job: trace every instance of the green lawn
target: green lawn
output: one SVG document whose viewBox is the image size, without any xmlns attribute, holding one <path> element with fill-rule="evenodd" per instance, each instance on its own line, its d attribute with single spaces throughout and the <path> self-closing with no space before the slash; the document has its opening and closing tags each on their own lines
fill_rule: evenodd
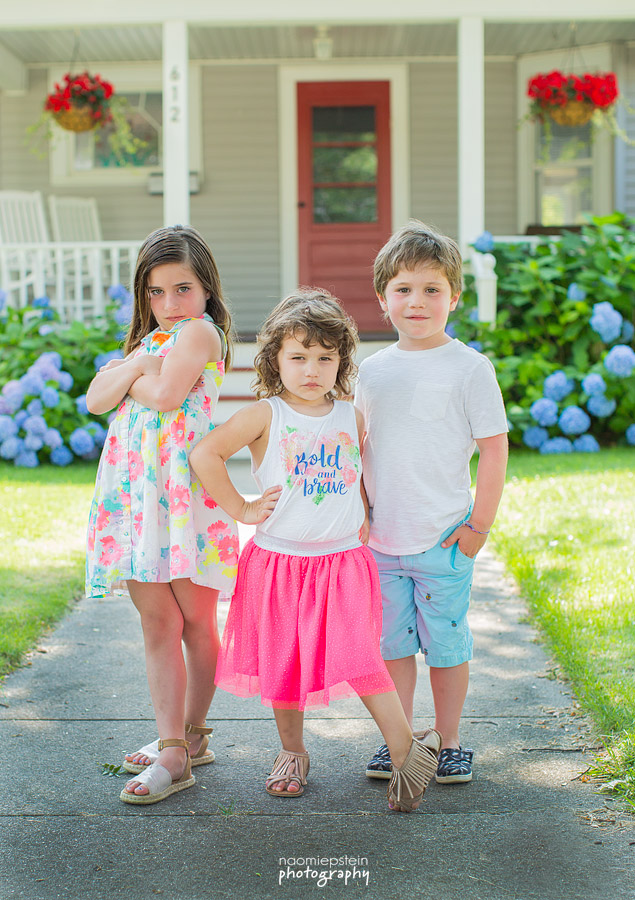
<svg viewBox="0 0 635 900">
<path fill-rule="evenodd" d="M 96 463 L 74 465 L 67 468 L 48 466 L 31 470 L 2 462 L 0 466 L 0 544 L 2 551 L 0 566 L 0 676 L 19 664 L 24 653 L 35 646 L 42 631 L 60 618 L 71 603 L 83 594 L 85 539 L 88 514 L 95 479 Z"/>
<path fill-rule="evenodd" d="M 591 713 L 601 733 L 609 738 L 613 759 L 607 762 L 607 774 L 625 778 L 623 793 L 635 800 L 635 556 L 635 450 L 625 449 L 586 455 L 544 456 L 528 453 L 512 453 L 508 473 L 508 483 L 492 537 L 492 545 L 518 583 L 551 650 L 559 662 L 583 706 Z"/>
</svg>

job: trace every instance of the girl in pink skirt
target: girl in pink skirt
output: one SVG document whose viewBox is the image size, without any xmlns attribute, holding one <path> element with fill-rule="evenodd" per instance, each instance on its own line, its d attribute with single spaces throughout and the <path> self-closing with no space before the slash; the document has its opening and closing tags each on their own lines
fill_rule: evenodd
<svg viewBox="0 0 635 900">
<path fill-rule="evenodd" d="M 257 403 L 243 409 L 200 441 L 190 454 L 190 464 L 213 499 L 233 518 L 258 527 L 240 557 L 236 588 L 222 640 L 215 684 L 242 697 L 260 694 L 263 703 L 273 707 L 282 746 L 265 786 L 273 797 L 298 797 L 303 793 L 310 762 L 303 738 L 304 710 L 310 706 L 324 706 L 337 697 L 358 694 L 380 728 L 393 759 L 393 774 L 388 790 L 389 808 L 401 811 L 416 809 L 435 770 L 442 737 L 433 729 L 413 735 L 379 650 L 382 610 L 378 576 L 374 559 L 367 548 L 368 520 L 362 493 L 360 445 L 364 430 L 362 415 L 342 397 L 350 396 L 357 336 L 355 325 L 332 296 L 325 291 L 301 289 L 281 302 L 268 317 L 258 338 L 260 349 L 255 361 Z M 232 486 L 225 462 L 245 445 L 252 455 L 252 472 L 262 495 L 249 503 Z"/>
</svg>

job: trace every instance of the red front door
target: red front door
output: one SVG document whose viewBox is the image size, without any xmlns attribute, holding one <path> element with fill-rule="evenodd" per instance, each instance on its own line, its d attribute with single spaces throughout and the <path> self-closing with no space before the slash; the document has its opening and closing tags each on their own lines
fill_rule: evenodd
<svg viewBox="0 0 635 900">
<path fill-rule="evenodd" d="M 382 333 L 391 330 L 384 321 L 373 289 L 373 263 L 375 255 L 391 233 L 389 101 L 389 82 L 325 82 L 298 84 L 299 246 L 299 272 L 301 284 L 326 288 L 341 300 L 346 309 L 355 319 L 362 334 Z"/>
</svg>

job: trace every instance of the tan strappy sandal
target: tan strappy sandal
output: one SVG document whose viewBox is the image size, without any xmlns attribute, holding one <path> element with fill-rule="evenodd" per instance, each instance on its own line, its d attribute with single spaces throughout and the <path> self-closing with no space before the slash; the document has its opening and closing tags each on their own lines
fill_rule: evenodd
<svg viewBox="0 0 635 900">
<path fill-rule="evenodd" d="M 429 782 L 435 774 L 437 767 L 437 761 L 442 743 L 442 737 L 440 733 L 432 728 L 425 731 L 413 733 L 413 740 L 406 759 L 400 768 L 393 765 L 393 771 L 388 790 L 388 801 L 391 809 L 400 812 L 410 812 L 417 808 L 422 799 Z"/>
<path fill-rule="evenodd" d="M 159 739 L 158 744 L 159 752 L 165 748 L 172 747 L 183 747 L 186 752 L 186 764 L 182 775 L 177 779 L 173 780 L 169 771 L 157 761 L 153 762 L 136 780 L 140 783 L 148 787 L 149 793 L 141 795 L 129 792 L 123 789 L 119 798 L 124 802 L 132 804 L 146 805 L 153 804 L 165 799 L 172 794 L 188 788 L 195 784 L 195 779 L 191 772 L 191 764 L 188 749 L 188 742 L 182 739 Z"/>
<path fill-rule="evenodd" d="M 205 725 L 201 726 L 185 723 L 185 734 L 192 734 L 203 735 L 199 748 L 196 754 L 190 757 L 192 767 L 208 764 L 215 760 L 215 755 L 211 748 L 208 752 L 208 747 L 209 741 L 207 736 L 212 734 L 214 729 Z M 158 746 L 158 740 L 157 740 L 139 749 L 134 755 L 141 754 L 148 757 L 151 761 L 149 764 L 142 765 L 124 760 L 122 767 L 127 771 L 133 774 L 138 774 L 147 770 L 149 766 L 158 758 L 159 751 Z"/>
<path fill-rule="evenodd" d="M 268 794 L 275 797 L 300 797 L 304 792 L 304 786 L 307 782 L 306 776 L 308 775 L 310 764 L 308 752 L 296 753 L 282 749 L 276 758 L 271 772 L 266 781 L 265 787 Z M 271 786 L 282 782 L 287 786 L 282 790 L 273 790 Z M 298 791 L 289 792 L 288 787 L 291 782 L 298 784 Z"/>
</svg>

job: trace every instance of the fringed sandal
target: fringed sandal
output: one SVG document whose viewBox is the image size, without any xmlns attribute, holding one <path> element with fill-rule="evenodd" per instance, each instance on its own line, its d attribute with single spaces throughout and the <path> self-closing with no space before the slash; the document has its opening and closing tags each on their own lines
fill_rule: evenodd
<svg viewBox="0 0 635 900">
<path fill-rule="evenodd" d="M 199 726 L 186 723 L 185 728 L 185 734 L 192 734 L 203 735 L 199 748 L 196 754 L 190 757 L 192 767 L 208 764 L 215 760 L 215 756 L 212 750 L 207 751 L 209 741 L 207 736 L 212 734 L 213 728 L 206 726 Z M 133 754 L 129 754 L 135 756 L 140 754 L 149 758 L 152 762 L 144 765 L 124 760 L 122 767 L 127 771 L 133 774 L 138 774 L 146 771 L 151 764 L 155 762 L 159 755 L 158 740 L 157 740 L 141 748 Z"/>
<path fill-rule="evenodd" d="M 165 799 L 172 794 L 190 787 L 195 784 L 195 780 L 191 773 L 191 764 L 188 749 L 188 742 L 182 739 L 167 739 L 158 741 L 159 752 L 168 747 L 183 747 L 186 752 L 186 764 L 182 775 L 177 779 L 173 780 L 169 771 L 157 761 L 153 762 L 136 780 L 140 783 L 148 787 L 149 794 L 136 794 L 123 789 L 119 797 L 125 803 L 145 805 L 153 804 Z"/>
<path fill-rule="evenodd" d="M 308 775 L 310 764 L 308 752 L 296 753 L 282 749 L 276 758 L 273 768 L 266 782 L 266 792 L 275 797 L 300 797 L 304 792 L 304 786 L 307 782 L 306 776 Z M 281 790 L 274 790 L 272 786 L 281 782 L 285 783 L 285 788 Z M 287 789 L 292 782 L 298 785 L 298 790 L 292 792 Z"/>
<path fill-rule="evenodd" d="M 423 732 L 415 732 L 409 752 L 402 766 L 398 768 L 393 764 L 393 771 L 388 790 L 388 798 L 389 806 L 392 810 L 402 812 L 409 812 L 414 810 L 419 806 L 429 782 L 436 773 L 438 756 L 442 743 L 442 735 L 432 728 Z"/>
</svg>

